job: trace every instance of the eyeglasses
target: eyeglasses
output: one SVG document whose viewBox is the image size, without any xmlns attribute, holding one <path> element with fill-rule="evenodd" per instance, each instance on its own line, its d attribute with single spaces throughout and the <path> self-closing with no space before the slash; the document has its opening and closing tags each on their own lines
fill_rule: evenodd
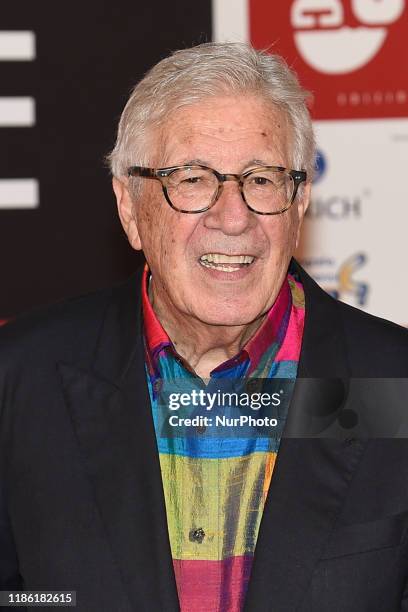
<svg viewBox="0 0 408 612">
<path fill-rule="evenodd" d="M 222 174 L 208 167 L 200 165 L 185 165 L 157 169 L 135 166 L 128 168 L 128 176 L 157 179 L 161 182 L 164 195 L 169 205 L 175 210 L 183 213 L 192 214 L 204 212 L 211 208 L 219 199 L 226 181 L 236 181 L 243 199 L 250 211 L 263 215 L 274 215 L 283 213 L 293 204 L 300 184 L 306 181 L 307 175 L 305 171 L 291 170 L 278 166 L 263 166 L 257 167 L 240 174 Z"/>
</svg>

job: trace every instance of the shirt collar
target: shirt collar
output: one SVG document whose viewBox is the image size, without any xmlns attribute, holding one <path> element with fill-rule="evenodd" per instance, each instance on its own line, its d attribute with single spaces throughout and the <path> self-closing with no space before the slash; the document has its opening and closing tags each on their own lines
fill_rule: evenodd
<svg viewBox="0 0 408 612">
<path fill-rule="evenodd" d="M 268 312 L 262 324 L 241 350 L 239 354 L 249 357 L 251 364 L 250 370 L 255 369 L 261 357 L 272 342 L 282 343 L 284 334 L 282 332 L 286 331 L 286 325 L 282 325 L 290 310 L 292 303 L 291 293 L 287 277 L 286 277 L 274 303 Z M 142 301 L 144 328 L 144 336 L 149 367 L 156 369 L 159 352 L 165 348 L 169 349 L 180 358 L 173 345 L 171 340 L 158 319 L 152 307 L 148 294 L 150 271 L 146 262 L 142 277 Z M 219 365 L 214 371 L 228 366 L 230 362 L 236 362 L 237 355 Z"/>
</svg>

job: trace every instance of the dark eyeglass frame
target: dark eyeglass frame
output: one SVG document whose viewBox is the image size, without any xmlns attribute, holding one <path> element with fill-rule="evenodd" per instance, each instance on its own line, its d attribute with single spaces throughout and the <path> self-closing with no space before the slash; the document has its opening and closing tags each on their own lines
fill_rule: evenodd
<svg viewBox="0 0 408 612">
<path fill-rule="evenodd" d="M 146 167 L 136 166 L 132 166 L 127 169 L 128 177 L 139 177 L 156 179 L 161 182 L 163 193 L 167 202 L 174 210 L 187 214 L 195 214 L 207 211 L 216 203 L 222 193 L 223 185 L 226 181 L 236 181 L 239 186 L 241 196 L 249 210 L 260 215 L 274 215 L 281 214 L 290 208 L 294 201 L 301 183 L 307 181 L 307 175 L 306 171 L 289 169 L 279 166 L 260 166 L 251 169 L 241 174 L 231 174 L 233 173 L 222 174 L 211 168 L 203 165 L 195 164 L 193 165 L 189 164 L 155 169 Z M 294 183 L 293 193 L 289 202 L 284 208 L 278 211 L 268 212 L 260 212 L 252 208 L 246 201 L 243 191 L 244 184 L 243 180 L 249 175 L 253 173 L 266 170 L 271 170 L 276 171 L 290 175 Z M 192 211 L 177 208 L 171 201 L 168 192 L 168 180 L 172 173 L 178 170 L 184 169 L 188 170 L 194 168 L 211 171 L 218 180 L 218 187 L 210 204 L 203 208 Z"/>
</svg>

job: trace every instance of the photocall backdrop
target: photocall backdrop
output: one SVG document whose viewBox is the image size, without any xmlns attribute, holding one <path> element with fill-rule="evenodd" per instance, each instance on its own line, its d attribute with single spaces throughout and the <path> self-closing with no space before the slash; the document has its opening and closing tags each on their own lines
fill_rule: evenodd
<svg viewBox="0 0 408 612">
<path fill-rule="evenodd" d="M 151 66 L 175 49 L 211 40 L 211 3 L 186 0 L 149 2 L 93 0 L 66 2 L 21 0 L 16 2 L 2 2 L 0 22 L 0 239 L 1 284 L 0 319 L 5 319 L 31 308 L 104 286 L 128 276 L 135 267 L 138 256 L 130 249 L 118 220 L 109 173 L 104 164 L 104 157 L 113 146 L 118 119 L 132 87 Z"/>
<path fill-rule="evenodd" d="M 407 256 L 408 186 L 405 180 L 408 157 L 408 64 L 406 41 L 408 22 L 407 0 L 290 0 L 276 4 L 267 0 L 214 0 L 142 3 L 120 0 L 113 4 L 101 0 L 64 4 L 43 0 L 39 3 L 24 1 L 3 5 L 0 28 L 0 249 L 3 291 L 0 303 L 0 319 L 6 319 L 34 307 L 109 284 L 130 274 L 139 258 L 129 247 L 118 220 L 108 172 L 102 160 L 113 144 L 117 121 L 132 85 L 155 63 L 174 49 L 210 40 L 244 40 L 282 54 L 314 96 L 311 109 L 316 129 L 319 154 L 312 201 L 306 220 L 298 258 L 324 288 L 343 300 L 378 315 L 408 325 L 408 291 L 404 273 Z"/>
<path fill-rule="evenodd" d="M 254 46 L 282 54 L 297 73 L 302 83 L 314 96 L 311 109 L 317 136 L 318 158 L 311 205 L 304 224 L 303 239 L 297 255 L 311 275 L 328 291 L 345 302 L 402 324 L 408 324 L 408 286 L 405 280 L 405 268 L 408 258 L 407 238 L 408 216 L 408 184 L 406 180 L 408 157 L 408 10 L 406 0 L 294 0 L 276 3 L 265 0 L 222 0 L 214 3 L 214 39 L 251 41 Z"/>
</svg>

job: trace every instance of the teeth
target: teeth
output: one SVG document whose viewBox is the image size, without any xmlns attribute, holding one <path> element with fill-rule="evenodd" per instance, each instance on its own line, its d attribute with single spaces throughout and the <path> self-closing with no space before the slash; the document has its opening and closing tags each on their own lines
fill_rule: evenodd
<svg viewBox="0 0 408 612">
<path fill-rule="evenodd" d="M 211 253 L 206 254 L 200 257 L 201 263 L 208 262 L 218 264 L 249 264 L 253 262 L 255 258 L 253 256 L 245 255 L 235 255 L 231 256 L 223 254 Z"/>
<path fill-rule="evenodd" d="M 213 253 L 207 253 L 200 257 L 200 264 L 206 267 L 227 272 L 234 272 L 240 270 L 240 266 L 250 264 L 254 261 L 255 257 L 247 255 L 233 255 L 231 256 L 223 254 Z"/>
<path fill-rule="evenodd" d="M 228 272 L 233 272 L 241 269 L 238 267 L 229 266 L 225 265 L 218 264 L 214 264 L 201 260 L 201 265 L 205 266 L 205 267 L 223 271 Z"/>
</svg>

